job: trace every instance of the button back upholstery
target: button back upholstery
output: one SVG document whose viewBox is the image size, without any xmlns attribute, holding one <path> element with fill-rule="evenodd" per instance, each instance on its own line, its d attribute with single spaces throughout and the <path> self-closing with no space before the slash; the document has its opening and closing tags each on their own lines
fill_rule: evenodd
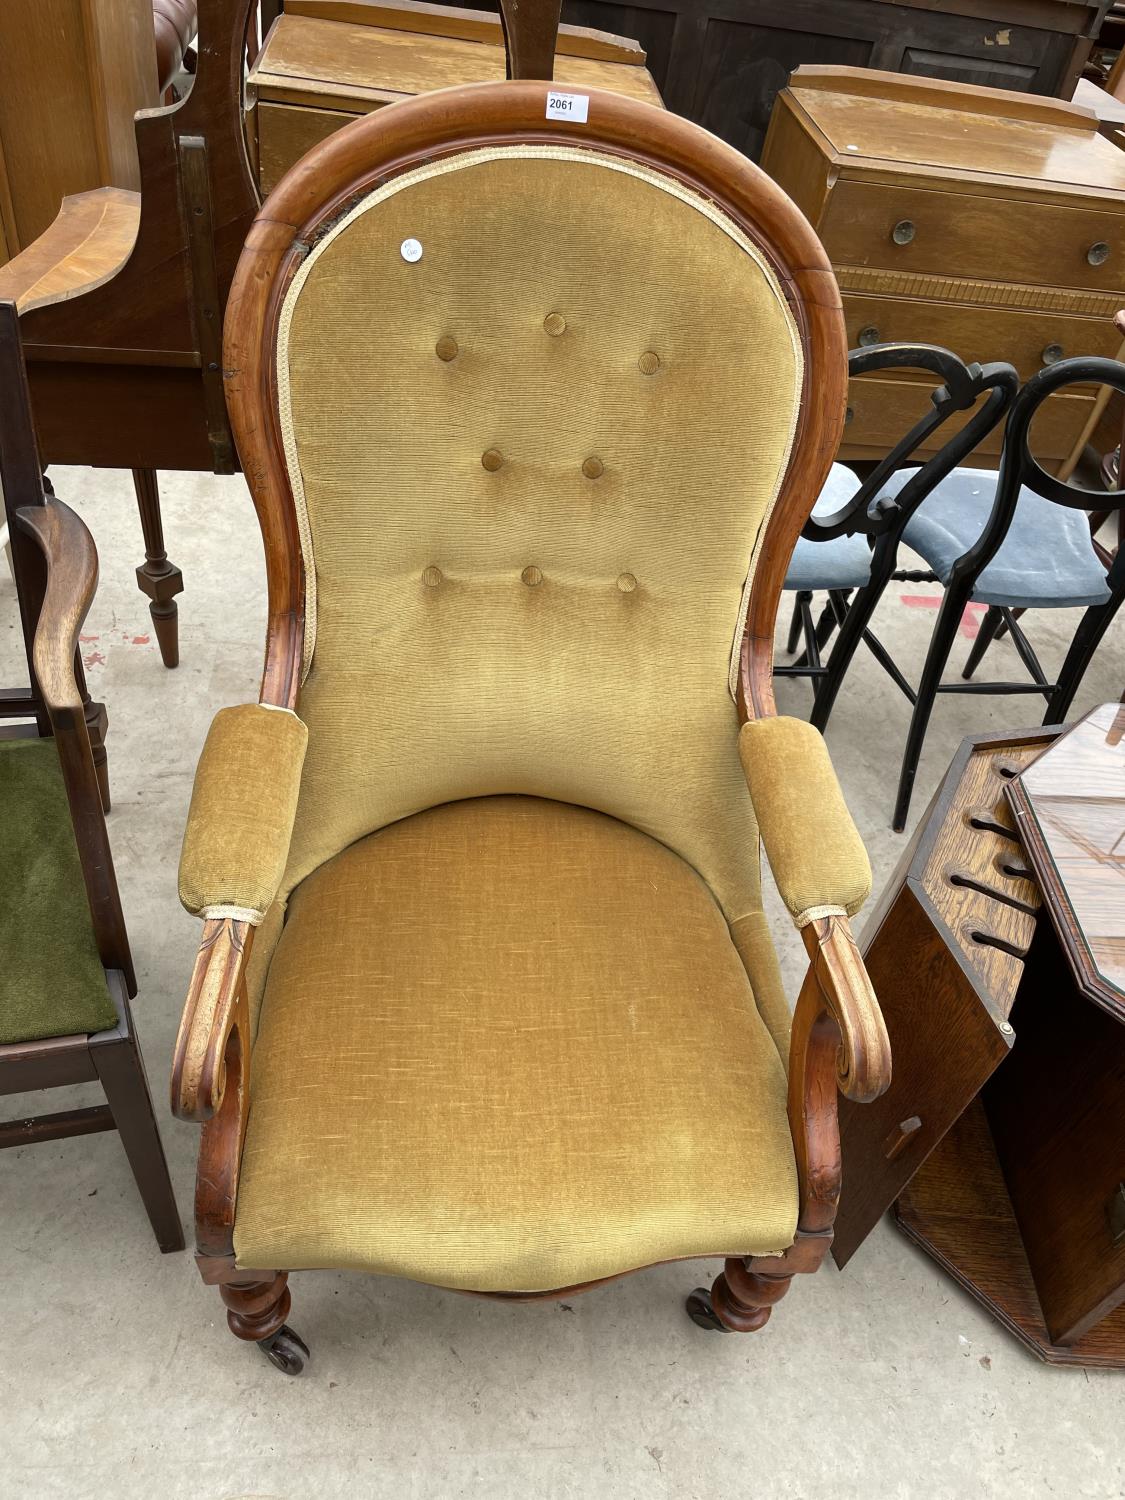
<svg viewBox="0 0 1125 1500">
<path fill-rule="evenodd" d="M 791 449 L 800 397 L 803 358 L 793 315 L 765 259 L 717 208 L 664 176 L 597 152 L 505 147 L 471 152 L 396 178 L 366 195 L 312 247 L 285 297 L 277 357 L 279 402 L 291 480 L 302 521 L 309 601 L 300 710 L 310 743 L 286 884 L 290 889 L 354 840 L 435 803 L 513 791 L 577 803 L 608 813 L 665 842 L 704 875 L 732 920 L 759 907 L 756 829 L 737 758 L 728 675 L 744 582 Z M 398 251 L 407 236 L 424 248 L 411 264 Z"/>
</svg>

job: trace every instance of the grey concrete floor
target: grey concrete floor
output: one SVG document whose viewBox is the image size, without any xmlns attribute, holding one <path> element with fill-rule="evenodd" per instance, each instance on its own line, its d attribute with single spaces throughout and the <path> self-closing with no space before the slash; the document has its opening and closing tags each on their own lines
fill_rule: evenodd
<svg viewBox="0 0 1125 1500">
<path fill-rule="evenodd" d="M 1125 1376 L 1043 1367 L 885 1222 L 842 1276 L 831 1266 L 798 1283 L 761 1334 L 726 1338 L 697 1331 L 682 1311 L 683 1294 L 715 1273 L 713 1263 L 656 1268 L 562 1305 L 505 1306 L 399 1282 L 325 1272 L 295 1276 L 293 1320 L 314 1351 L 306 1376 L 289 1381 L 226 1332 L 216 1291 L 202 1287 L 188 1254 L 158 1255 L 116 1136 L 108 1134 L 2 1153 L 0 1160 L 0 1497 L 4 1500 L 189 1500 L 247 1497 L 674 1497 L 679 1500 L 782 1496 L 1125 1495 Z M 170 1055 L 199 929 L 176 901 L 176 863 L 194 768 L 213 711 L 256 696 L 264 623 L 262 553 L 242 479 L 162 475 L 169 551 L 183 569 L 181 668 L 164 671 L 132 573 L 142 554 L 128 474 L 55 470 L 57 492 L 84 515 L 99 545 L 103 580 L 82 641 L 92 691 L 108 703 L 114 808 L 109 825 L 140 982 L 135 1011 L 186 1225 L 190 1217 L 197 1131 L 170 1119 L 165 1101 Z M 888 826 L 908 707 L 871 660 L 861 654 L 828 731 L 834 761 L 873 860 L 877 890 L 890 876 L 904 843 Z M 964 734 L 1036 723 L 1036 699 L 943 698 L 930 731 L 913 810 L 918 815 Z M 909 671 L 918 672 L 934 616 L 935 589 L 909 584 L 888 593 L 876 624 Z M 1087 677 L 1076 710 L 1118 697 L 1125 686 L 1125 618 L 1120 618 Z M 20 660 L 12 587 L 0 571 L 0 681 L 11 683 Z M 1032 622 L 1047 665 L 1056 667 L 1077 616 L 1072 611 Z M 770 896 L 791 995 L 801 974 L 801 943 Z M 780 683 L 781 710 L 806 714 L 807 686 Z M 58 1094 L 6 1101 L 14 1114 L 60 1104 Z M 1001 642 L 988 659 L 1015 674 L 1014 652 Z"/>
</svg>

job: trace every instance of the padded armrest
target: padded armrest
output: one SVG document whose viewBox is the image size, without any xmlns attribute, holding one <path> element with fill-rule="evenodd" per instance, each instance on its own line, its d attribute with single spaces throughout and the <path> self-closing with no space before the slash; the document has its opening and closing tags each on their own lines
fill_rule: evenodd
<svg viewBox="0 0 1125 1500">
<path fill-rule="evenodd" d="M 739 735 L 739 751 L 770 867 L 781 894 L 798 928 L 820 917 L 856 914 L 871 891 L 871 871 L 866 851 L 845 804 L 823 737 L 810 723 L 790 717 L 772 717 L 745 722 Z"/>
<path fill-rule="evenodd" d="M 257 925 L 276 896 L 283 877 L 295 815 L 308 734 L 305 724 L 293 712 L 256 703 L 221 709 L 213 721 L 198 764 L 180 862 L 179 885 L 181 903 L 193 914 L 206 918 L 227 917 Z"/>
</svg>

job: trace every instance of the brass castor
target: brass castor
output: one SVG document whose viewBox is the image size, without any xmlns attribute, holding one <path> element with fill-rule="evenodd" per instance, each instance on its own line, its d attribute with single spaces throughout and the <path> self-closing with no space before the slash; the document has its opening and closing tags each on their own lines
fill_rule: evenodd
<svg viewBox="0 0 1125 1500">
<path fill-rule="evenodd" d="M 301 1338 L 287 1325 L 283 1324 L 275 1333 L 257 1342 L 257 1346 L 275 1368 L 287 1375 L 294 1376 L 301 1374 L 310 1358 L 310 1351 Z"/>
<path fill-rule="evenodd" d="M 687 1298 L 685 1304 L 688 1315 L 697 1326 L 709 1331 L 730 1332 L 717 1316 L 713 1306 L 711 1289 L 700 1287 L 693 1290 Z"/>
</svg>

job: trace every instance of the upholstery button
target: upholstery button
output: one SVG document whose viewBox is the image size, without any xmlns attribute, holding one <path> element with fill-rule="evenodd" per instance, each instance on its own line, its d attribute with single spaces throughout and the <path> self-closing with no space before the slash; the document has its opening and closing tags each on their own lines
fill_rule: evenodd
<svg viewBox="0 0 1125 1500">
<path fill-rule="evenodd" d="M 655 373 L 660 365 L 660 360 L 657 354 L 652 351 L 645 351 L 640 357 L 638 361 L 638 365 L 642 373 L 646 375 L 651 375 Z"/>
<path fill-rule="evenodd" d="M 439 339 L 435 347 L 435 352 L 438 358 L 444 362 L 449 362 L 456 358 L 459 352 L 459 348 L 455 339 L 447 335 Z"/>
<path fill-rule="evenodd" d="M 590 479 L 595 480 L 601 477 L 604 472 L 604 466 L 601 460 L 597 456 L 592 456 L 583 461 L 582 467 L 582 471 L 585 476 Z"/>
<path fill-rule="evenodd" d="M 543 575 L 540 569 L 535 566 L 528 566 L 521 572 L 521 579 L 524 584 L 530 587 L 534 587 L 542 582 Z"/>
<path fill-rule="evenodd" d="M 625 593 L 631 592 L 635 590 L 637 586 L 637 581 L 634 575 L 630 573 L 622 573 L 617 580 L 617 586 L 619 590 Z"/>
<path fill-rule="evenodd" d="M 484 469 L 490 472 L 498 471 L 502 466 L 504 461 L 503 457 L 496 448 L 491 448 L 483 453 L 481 460 L 482 465 Z"/>
<path fill-rule="evenodd" d="M 567 324 L 565 319 L 559 312 L 551 312 L 545 317 L 543 326 L 548 335 L 556 337 L 565 332 Z"/>
<path fill-rule="evenodd" d="M 443 580 L 443 576 L 442 571 L 437 567 L 432 565 L 425 568 L 422 575 L 422 579 L 425 585 L 432 587 L 438 586 Z"/>
</svg>

